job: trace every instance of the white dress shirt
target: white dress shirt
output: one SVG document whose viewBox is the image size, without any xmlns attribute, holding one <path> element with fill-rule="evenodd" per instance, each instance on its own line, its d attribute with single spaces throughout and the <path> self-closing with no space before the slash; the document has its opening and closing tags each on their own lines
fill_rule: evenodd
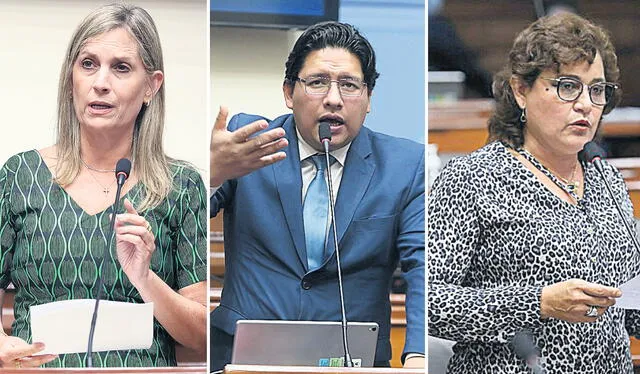
<svg viewBox="0 0 640 374">
<path fill-rule="evenodd" d="M 303 202 L 308 188 L 316 173 L 316 169 L 315 165 L 311 159 L 311 156 L 320 153 L 307 143 L 302 137 L 296 127 L 301 168 L 302 180 L 302 192 L 301 197 Z M 338 192 L 342 177 L 347 153 L 351 143 L 348 144 L 339 149 L 334 150 L 329 153 L 338 161 L 330 166 L 333 186 L 333 196 L 334 202 L 336 201 Z"/>
</svg>

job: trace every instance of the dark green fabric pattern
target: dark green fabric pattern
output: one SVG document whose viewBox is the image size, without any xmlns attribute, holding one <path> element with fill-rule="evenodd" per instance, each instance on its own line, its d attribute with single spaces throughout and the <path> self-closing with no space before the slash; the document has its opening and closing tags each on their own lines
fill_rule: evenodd
<svg viewBox="0 0 640 374">
<path fill-rule="evenodd" d="M 14 312 L 16 319 L 12 326 L 12 334 L 31 343 L 29 306 L 68 299 L 93 298 L 96 292 L 98 267 L 103 276 L 104 284 L 102 299 L 139 303 L 143 301 L 120 267 L 114 248 L 107 252 L 110 208 L 91 216 L 83 211 L 60 186 L 52 182 L 52 174 L 36 150 L 32 150 L 12 156 L 0 171 L 0 288 L 6 288 L 11 281 L 16 288 Z M 168 197 L 158 207 L 141 213 L 150 224 L 156 239 L 156 248 L 151 260 L 151 269 L 172 288 L 176 290 L 207 279 L 207 234 L 206 189 L 198 172 L 186 165 L 171 165 L 174 187 Z M 174 341 L 162 326 L 154 318 L 154 340 L 149 350 L 114 351 L 93 353 L 94 367 L 149 366 L 176 366 Z M 62 355 L 46 366 L 59 367 L 84 367 L 86 353 Z M 127 197 L 136 208 L 144 196 L 144 188 L 138 183 L 122 198 Z"/>
</svg>

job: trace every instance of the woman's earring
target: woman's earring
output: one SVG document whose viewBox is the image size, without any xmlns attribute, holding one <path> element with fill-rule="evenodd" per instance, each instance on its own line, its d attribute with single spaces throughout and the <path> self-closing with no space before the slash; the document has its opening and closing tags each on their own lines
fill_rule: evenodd
<svg viewBox="0 0 640 374">
<path fill-rule="evenodd" d="M 526 113 L 526 107 L 523 107 L 522 110 L 520 117 L 520 122 L 524 124 L 525 123 L 527 122 Z"/>
</svg>

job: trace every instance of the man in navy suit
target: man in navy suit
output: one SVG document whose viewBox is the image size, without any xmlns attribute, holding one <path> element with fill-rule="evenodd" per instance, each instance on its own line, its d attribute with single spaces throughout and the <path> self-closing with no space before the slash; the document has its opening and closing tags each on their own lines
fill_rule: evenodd
<svg viewBox="0 0 640 374">
<path fill-rule="evenodd" d="M 315 251 L 316 243 L 309 241 L 317 227 L 325 231 L 324 222 L 309 229 L 306 206 L 314 202 L 305 195 L 322 196 L 314 183 L 316 173 L 323 168 L 313 156 L 323 150 L 318 134 L 319 122 L 329 122 L 331 132 L 330 153 L 334 161 L 329 168 L 334 185 L 336 225 L 343 278 L 347 320 L 352 321 L 374 321 L 380 325 L 375 361 L 375 366 L 388 366 L 391 357 L 389 292 L 393 271 L 400 265 L 408 286 L 406 298 L 407 330 L 403 359 L 405 367 L 424 367 L 425 318 L 424 279 L 424 145 L 377 133 L 363 126 L 377 76 L 374 51 L 368 41 L 351 25 L 335 22 L 313 25 L 303 33 L 294 46 L 287 61 L 283 91 L 286 105 L 294 112 L 269 121 L 261 117 L 242 114 L 233 117 L 227 126 L 227 111 L 222 107 L 212 131 L 211 150 L 211 216 L 224 209 L 225 259 L 225 282 L 220 305 L 211 313 L 211 370 L 219 370 L 230 361 L 236 321 L 243 319 L 263 319 L 339 321 L 341 316 L 338 293 L 336 257 L 329 221 L 326 226 L 328 238 L 320 255 Z"/>
</svg>

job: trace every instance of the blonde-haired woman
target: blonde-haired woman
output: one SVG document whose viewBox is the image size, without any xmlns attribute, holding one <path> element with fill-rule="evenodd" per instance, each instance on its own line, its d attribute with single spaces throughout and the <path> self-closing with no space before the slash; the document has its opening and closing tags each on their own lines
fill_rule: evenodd
<svg viewBox="0 0 640 374">
<path fill-rule="evenodd" d="M 174 346 L 176 342 L 202 352 L 206 344 L 206 190 L 199 174 L 189 166 L 166 156 L 162 146 L 164 119 L 163 59 L 159 36 L 152 18 L 144 9 L 120 3 L 104 6 L 91 13 L 79 26 L 71 39 L 61 73 L 58 97 L 58 134 L 56 144 L 44 149 L 27 151 L 11 157 L 0 171 L 0 287 L 4 289 L 12 282 L 16 288 L 15 317 L 11 337 L 0 337 L 0 364 L 5 367 L 48 366 L 84 366 L 87 354 L 37 355 L 43 348 L 39 343 L 30 344 L 29 306 L 67 299 L 96 297 L 98 274 L 103 278 L 102 296 L 109 300 L 154 303 L 154 340 L 149 350 L 95 352 L 91 358 L 95 366 L 176 366 Z M 126 212 L 116 217 L 114 249 L 109 248 L 109 218 L 116 191 L 114 169 L 117 160 L 124 157 L 133 160 L 131 174 L 122 191 Z"/>
</svg>

